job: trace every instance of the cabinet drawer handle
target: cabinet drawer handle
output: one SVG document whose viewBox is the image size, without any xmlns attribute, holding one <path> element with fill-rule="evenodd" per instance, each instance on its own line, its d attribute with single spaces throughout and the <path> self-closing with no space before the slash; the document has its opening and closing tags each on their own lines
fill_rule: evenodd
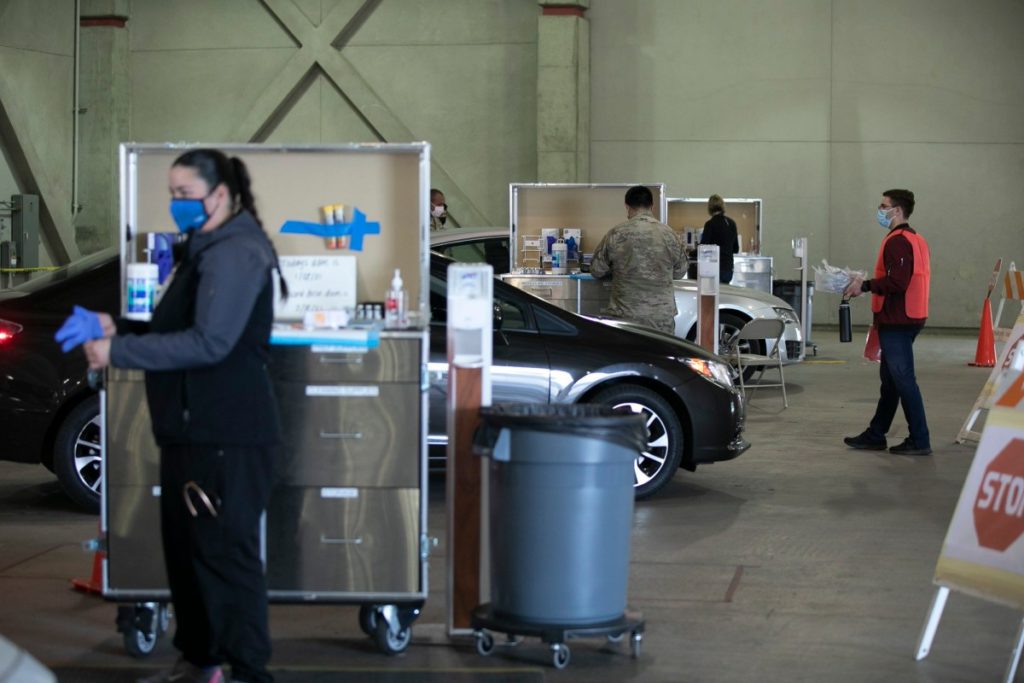
<svg viewBox="0 0 1024 683">
<path fill-rule="evenodd" d="M 321 535 L 320 540 L 321 544 L 330 545 L 361 545 L 363 542 L 362 536 L 354 539 L 338 538 L 329 538 L 322 534 Z"/>
<path fill-rule="evenodd" d="M 320 355 L 318 361 L 322 364 L 362 365 L 363 361 L 363 356 L 346 356 L 340 357 L 334 356 Z"/>
<path fill-rule="evenodd" d="M 362 432 L 349 433 L 337 432 L 339 433 L 332 432 L 328 432 L 321 430 L 320 433 L 320 438 L 325 439 L 354 439 L 361 440 L 363 436 Z"/>
</svg>

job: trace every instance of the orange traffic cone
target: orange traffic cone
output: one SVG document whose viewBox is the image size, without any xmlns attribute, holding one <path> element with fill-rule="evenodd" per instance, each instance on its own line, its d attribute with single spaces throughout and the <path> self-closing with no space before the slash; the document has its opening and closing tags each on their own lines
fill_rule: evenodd
<svg viewBox="0 0 1024 683">
<path fill-rule="evenodd" d="M 99 547 L 93 552 L 93 561 L 91 575 L 88 580 L 77 578 L 71 578 L 71 584 L 74 590 L 91 594 L 101 594 L 103 585 L 102 580 L 102 564 L 105 557 L 105 552 Z M 94 543 L 99 544 L 98 538 Z"/>
<path fill-rule="evenodd" d="M 969 363 L 969 365 L 979 367 L 994 367 L 996 360 L 994 335 L 990 300 L 987 296 L 984 301 L 981 325 L 976 351 L 976 356 L 974 362 Z"/>
</svg>

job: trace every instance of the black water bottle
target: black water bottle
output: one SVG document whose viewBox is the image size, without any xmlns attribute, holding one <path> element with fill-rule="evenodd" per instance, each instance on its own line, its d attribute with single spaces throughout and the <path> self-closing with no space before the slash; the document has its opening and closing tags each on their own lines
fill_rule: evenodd
<svg viewBox="0 0 1024 683">
<path fill-rule="evenodd" d="M 849 299 L 843 298 L 839 307 L 839 320 L 840 342 L 852 342 L 852 332 L 851 313 Z"/>
</svg>

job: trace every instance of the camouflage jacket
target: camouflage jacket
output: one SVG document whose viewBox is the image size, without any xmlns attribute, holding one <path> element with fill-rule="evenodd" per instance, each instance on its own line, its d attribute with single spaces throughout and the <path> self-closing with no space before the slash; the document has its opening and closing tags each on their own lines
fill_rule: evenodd
<svg viewBox="0 0 1024 683">
<path fill-rule="evenodd" d="M 593 255 L 590 272 L 596 279 L 613 278 L 610 304 L 604 311 L 606 315 L 646 324 L 658 319 L 673 318 L 677 313 L 672 280 L 684 278 L 687 268 L 687 260 L 682 242 L 670 227 L 657 221 L 649 211 L 641 211 L 631 219 L 611 229 L 597 247 Z"/>
</svg>

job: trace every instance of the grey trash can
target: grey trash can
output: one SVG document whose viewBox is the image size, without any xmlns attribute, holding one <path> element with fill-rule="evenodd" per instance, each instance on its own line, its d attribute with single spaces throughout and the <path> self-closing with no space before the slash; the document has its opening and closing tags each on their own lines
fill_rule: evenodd
<svg viewBox="0 0 1024 683">
<path fill-rule="evenodd" d="M 573 626 L 599 623 L 623 617 L 626 605 L 632 524 L 634 460 L 646 444 L 646 427 L 641 416 L 618 414 L 603 406 L 587 405 L 503 404 L 481 410 L 482 423 L 475 436 L 475 453 L 489 458 L 489 502 L 491 610 L 497 616 L 529 623 Z"/>
<path fill-rule="evenodd" d="M 804 319 L 799 280 L 774 280 L 772 294 L 787 302 L 794 310 L 802 322 Z M 808 301 L 808 312 L 810 313 L 813 309 L 814 281 L 810 280 L 806 282 Z"/>
</svg>

